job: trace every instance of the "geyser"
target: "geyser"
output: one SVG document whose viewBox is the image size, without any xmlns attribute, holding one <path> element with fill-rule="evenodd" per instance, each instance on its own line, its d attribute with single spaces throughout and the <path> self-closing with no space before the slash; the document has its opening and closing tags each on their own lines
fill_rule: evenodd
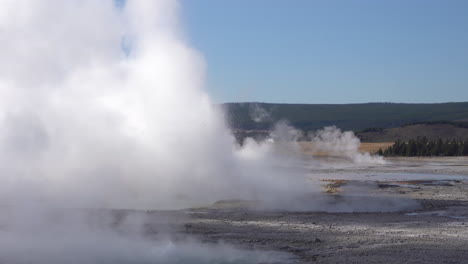
<svg viewBox="0 0 468 264">
<path fill-rule="evenodd" d="M 144 222 L 137 219 L 126 226 L 124 233 L 117 233 L 107 227 L 113 225 L 112 221 L 103 227 L 90 225 L 86 217 L 79 215 L 82 209 L 173 209 L 212 204 L 216 200 L 239 198 L 261 201 L 263 208 L 272 209 L 306 210 L 312 208 L 309 200 L 302 204 L 306 195 L 320 188 L 307 179 L 304 173 L 277 167 L 290 161 L 275 154 L 275 146 L 282 144 L 281 149 L 294 152 L 296 148 L 290 127 L 278 126 L 276 144 L 251 142 L 242 147 L 238 146 L 226 126 L 222 114 L 202 88 L 205 64 L 201 56 L 187 45 L 178 22 L 178 2 L 171 0 L 132 0 L 124 1 L 68 0 L 2 0 L 0 13 L 0 202 L 5 213 L 0 221 L 0 262 L 27 263 L 186 263 L 187 258 L 202 263 L 271 262 L 271 258 L 255 254 L 250 258 L 237 258 L 239 251 L 223 246 L 212 248 L 193 242 L 172 243 L 170 239 L 147 240 L 138 231 Z M 75 212 L 57 222 L 56 210 L 70 210 Z M 225 252 L 228 257 L 213 252 Z"/>
<path fill-rule="evenodd" d="M 284 194 L 303 186 L 287 180 L 270 181 L 279 174 L 264 167 L 266 161 L 258 155 L 254 158 L 242 154 L 226 126 L 222 115 L 203 90 L 204 62 L 200 55 L 186 44 L 177 20 L 178 2 L 171 0 L 96 1 L 92 0 L 4 0 L 0 9 L 0 175 L 0 201 L 3 212 L 0 231 L 0 262 L 27 263 L 183 263 L 266 263 L 276 259 L 265 253 L 240 251 L 226 246 L 208 246 L 186 241 L 171 242 L 170 236 L 148 240 L 139 230 L 145 223 L 136 217 L 122 230 L 113 230 L 114 221 L 106 222 L 106 213 L 96 215 L 105 225 L 91 225 L 88 218 L 80 216 L 83 208 L 171 209 L 210 204 L 217 200 L 241 196 L 251 199 L 266 199 L 279 189 Z"/>
<path fill-rule="evenodd" d="M 2 195 L 9 197 L 18 195 L 30 199 L 83 207 L 144 207 L 148 208 L 173 207 L 180 196 L 184 206 L 216 196 L 216 189 L 235 184 L 227 174 L 237 175 L 232 140 L 219 114 L 202 88 L 204 66 L 199 54 L 185 44 L 177 26 L 177 1 L 129 1 L 119 8 L 114 1 L 70 1 L 48 0 L 44 1 L 8 1 L 3 3 L 0 21 L 0 38 L 2 42 L 0 69 L 0 148 L 2 184 Z"/>
<path fill-rule="evenodd" d="M 0 198 L 4 201 L 37 201 L 48 206 L 63 207 L 74 207 L 171 209 L 210 204 L 216 200 L 239 197 L 264 200 L 281 195 L 309 192 L 312 186 L 304 185 L 303 179 L 289 179 L 271 167 L 272 152 L 268 145 L 248 150 L 238 147 L 226 126 L 222 114 L 202 88 L 204 76 L 204 62 L 200 55 L 186 44 L 177 20 L 178 2 L 170 0 L 96 1 L 90 0 L 62 1 L 58 0 L 34 1 L 4 1 L 0 21 L 0 39 L 2 43 L 0 67 L 0 136 L 1 181 Z"/>
</svg>

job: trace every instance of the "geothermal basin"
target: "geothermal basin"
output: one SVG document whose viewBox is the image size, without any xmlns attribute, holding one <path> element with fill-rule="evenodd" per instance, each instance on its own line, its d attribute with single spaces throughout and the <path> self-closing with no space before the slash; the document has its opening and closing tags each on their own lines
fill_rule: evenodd
<svg viewBox="0 0 468 264">
<path fill-rule="evenodd" d="M 356 212 L 346 208 L 345 212 L 339 212 L 333 204 L 328 204 L 329 208 L 323 208 L 314 212 L 310 211 L 294 212 L 249 210 L 247 205 L 238 201 L 219 203 L 211 207 L 184 210 L 188 216 L 184 231 L 204 241 L 223 241 L 242 247 L 286 252 L 297 257 L 297 263 L 442 263 L 461 263 L 468 258 L 468 202 L 466 196 L 468 189 L 468 158 L 398 158 L 389 160 L 389 164 L 380 165 L 339 166 L 310 170 L 316 179 L 346 179 L 352 184 L 341 186 L 343 192 L 354 186 L 365 186 L 365 197 L 391 197 L 403 203 L 410 201 L 411 206 L 392 212 L 379 212 L 379 207 L 372 207 L 370 212 L 363 210 Z M 365 208 L 365 204 L 375 202 L 371 199 L 363 199 L 352 205 L 359 209 Z M 340 193 L 329 193 L 328 195 L 339 199 Z"/>
<path fill-rule="evenodd" d="M 48 209 L 39 214 L 25 209 L 25 215 L 19 215 L 17 219 L 24 219 L 28 213 L 36 219 L 45 219 L 50 226 L 45 230 L 41 229 L 43 225 L 4 220 L 10 215 L 7 207 L 3 210 L 0 246 L 0 263 L 211 263 L 361 263 L 365 262 L 440 263 L 461 263 L 468 257 L 468 203 L 466 197 L 468 189 L 468 158 L 408 158 L 403 159 L 390 159 L 384 164 L 347 164 L 342 161 L 325 163 L 321 161 L 322 167 L 304 168 L 301 164 L 291 170 L 308 170 L 307 179 L 322 186 L 321 193 L 305 197 L 296 202 L 303 204 L 309 203 L 311 207 L 291 207 L 290 210 L 258 207 L 258 201 L 240 199 L 223 200 L 202 206 L 177 210 L 69 209 Z M 82 240 L 83 224 L 86 223 L 86 231 Z M 5 224 L 14 222 L 12 227 Z"/>
</svg>

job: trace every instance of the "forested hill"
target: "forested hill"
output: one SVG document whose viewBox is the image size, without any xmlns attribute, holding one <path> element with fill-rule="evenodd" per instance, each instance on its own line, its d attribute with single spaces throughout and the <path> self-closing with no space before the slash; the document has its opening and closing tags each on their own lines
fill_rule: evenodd
<svg viewBox="0 0 468 264">
<path fill-rule="evenodd" d="M 457 103 L 419 104 L 389 103 L 342 104 L 282 104 L 260 103 L 227 103 L 222 105 L 225 111 L 228 122 L 232 129 L 237 130 L 269 130 L 273 124 L 280 120 L 287 120 L 292 125 L 304 131 L 319 129 L 325 126 L 334 125 L 345 130 L 360 130 L 370 128 L 384 128 L 397 127 L 405 124 L 418 122 L 443 120 L 450 121 L 468 121 L 468 102 L 461 102 Z"/>
</svg>

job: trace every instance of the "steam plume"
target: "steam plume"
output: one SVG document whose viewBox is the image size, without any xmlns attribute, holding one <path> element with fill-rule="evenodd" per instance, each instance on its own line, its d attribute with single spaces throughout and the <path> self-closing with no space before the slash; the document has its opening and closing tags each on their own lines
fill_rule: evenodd
<svg viewBox="0 0 468 264">
<path fill-rule="evenodd" d="M 171 0 L 96 1 L 92 0 L 6 0 L 1 2 L 0 21 L 0 199 L 5 218 L 1 219 L 0 262 L 29 263 L 149 263 L 224 262 L 236 261 L 247 262 L 235 249 L 219 246 L 215 251 L 224 252 L 222 256 L 195 241 L 174 245 L 167 239 L 149 241 L 138 231 L 146 221 L 143 216 L 125 226 L 123 234 L 107 228 L 113 225 L 106 213 L 99 216 L 98 226 L 89 223 L 88 208 L 172 209 L 209 204 L 219 199 L 244 195 L 251 198 L 263 198 L 282 183 L 269 186 L 262 184 L 265 178 L 274 176 L 263 169 L 264 162 L 254 163 L 250 157 L 242 156 L 224 123 L 223 117 L 202 89 L 205 65 L 201 55 L 187 45 L 178 22 L 178 2 Z M 264 262 L 271 257 L 254 255 L 255 262 Z M 253 178 L 249 171 L 259 175 Z"/>
<path fill-rule="evenodd" d="M 57 222 L 55 209 L 66 210 L 81 208 L 172 209 L 211 204 L 216 200 L 240 197 L 262 201 L 265 208 L 303 210 L 302 203 L 293 203 L 318 188 L 304 179 L 304 173 L 277 167 L 289 161 L 277 155 L 276 144 L 249 141 L 245 147 L 238 147 L 225 125 L 223 117 L 203 89 L 205 65 L 201 55 L 187 45 L 178 21 L 178 2 L 171 0 L 131 0 L 123 2 L 87 0 L 2 0 L 0 12 L 0 202 L 6 213 L 2 225 L 0 240 L 0 262 L 34 263 L 113 263 L 118 261 L 148 263 L 154 259 L 167 260 L 167 251 L 160 251 L 163 247 L 156 247 L 131 230 L 141 226 L 142 221 L 128 225 L 131 235 L 116 234 L 104 228 L 90 227 L 85 217 L 73 214 Z M 276 141 L 295 148 L 290 128 L 278 127 Z M 201 245 L 188 255 L 195 256 L 206 249 Z M 213 259 L 198 258 L 202 264 Z M 91 253 L 88 258 L 81 256 L 83 252 Z"/>
<path fill-rule="evenodd" d="M 359 150 L 360 143 L 360 139 L 354 135 L 353 131 L 347 131 L 343 132 L 335 126 L 329 126 L 315 132 L 310 135 L 311 141 L 314 145 L 315 150 L 325 152 L 331 155 L 343 156 L 349 159 L 354 163 L 361 164 L 361 163 L 368 164 L 384 164 L 386 163 L 382 156 L 372 155 L 368 153 L 361 153 Z"/>
</svg>

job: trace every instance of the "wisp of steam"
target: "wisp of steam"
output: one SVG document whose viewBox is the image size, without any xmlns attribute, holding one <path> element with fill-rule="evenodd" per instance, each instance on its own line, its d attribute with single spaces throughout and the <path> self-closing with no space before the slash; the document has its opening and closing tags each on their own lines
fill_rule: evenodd
<svg viewBox="0 0 468 264">
<path fill-rule="evenodd" d="M 292 209 L 290 202 L 319 188 L 295 173 L 271 166 L 285 161 L 282 156 L 274 155 L 273 145 L 251 142 L 242 147 L 238 146 L 225 124 L 222 114 L 203 89 L 205 66 L 202 56 L 188 45 L 178 20 L 179 4 L 176 0 L 102 0 L 1 0 L 0 7 L 0 201 L 3 210 L 0 231 L 0 262 L 25 263 L 186 263 L 189 258 L 194 263 L 250 263 L 246 260 L 234 257 L 240 254 L 234 249 L 221 246 L 212 250 L 196 242 L 173 243 L 169 240 L 148 241 L 137 235 L 116 234 L 98 226 L 90 225 L 80 210 L 111 209 L 176 209 L 210 204 L 217 200 L 241 197 L 257 201 L 265 201 L 265 208 Z M 255 262 L 267 262 L 270 257 L 263 255 L 254 255 Z M 232 257 L 223 258 L 216 251 Z M 284 131 L 282 138 L 291 137 Z"/>
</svg>

